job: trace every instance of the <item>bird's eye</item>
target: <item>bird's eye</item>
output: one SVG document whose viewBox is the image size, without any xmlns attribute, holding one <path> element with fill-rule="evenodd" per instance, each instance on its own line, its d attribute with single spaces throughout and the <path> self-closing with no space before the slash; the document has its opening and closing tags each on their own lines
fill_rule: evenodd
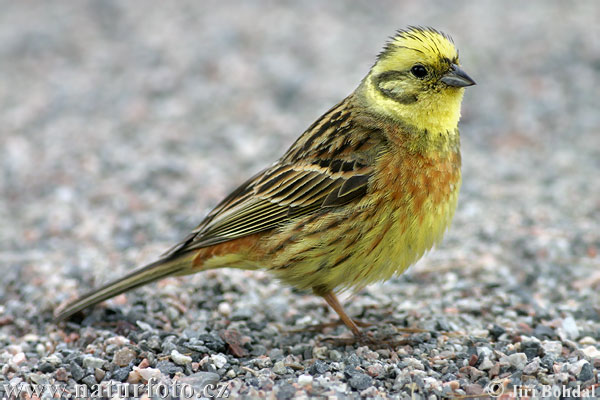
<svg viewBox="0 0 600 400">
<path fill-rule="evenodd" d="M 426 77 L 428 73 L 427 69 L 423 66 L 418 64 L 412 67 L 410 71 L 416 77 L 421 79 L 422 78 Z"/>
</svg>

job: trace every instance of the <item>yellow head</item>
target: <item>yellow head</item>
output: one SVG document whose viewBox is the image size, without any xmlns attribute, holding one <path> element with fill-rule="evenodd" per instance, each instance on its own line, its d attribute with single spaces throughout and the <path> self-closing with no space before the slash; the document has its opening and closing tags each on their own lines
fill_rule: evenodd
<svg viewBox="0 0 600 400">
<path fill-rule="evenodd" d="M 435 133 L 456 129 L 460 115 L 460 106 L 465 87 L 476 83 L 459 68 L 458 52 L 449 36 L 431 28 L 409 27 L 408 29 L 399 31 L 387 44 L 379 56 L 377 61 L 358 89 L 358 93 L 363 96 L 370 109 L 383 116 L 388 117 L 413 129 Z"/>
</svg>

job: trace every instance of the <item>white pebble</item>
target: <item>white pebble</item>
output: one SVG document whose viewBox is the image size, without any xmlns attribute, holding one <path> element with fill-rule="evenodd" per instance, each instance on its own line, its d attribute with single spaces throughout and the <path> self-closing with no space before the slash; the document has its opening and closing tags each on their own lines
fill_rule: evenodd
<svg viewBox="0 0 600 400">
<path fill-rule="evenodd" d="M 420 370 L 424 370 L 424 366 L 422 362 L 415 358 L 409 357 L 403 360 L 406 365 L 415 369 Z"/>
<path fill-rule="evenodd" d="M 579 330 L 577 325 L 576 322 L 572 316 L 568 316 L 563 320 L 562 324 L 562 328 L 568 339 L 576 340 L 579 336 Z"/>
<path fill-rule="evenodd" d="M 561 355 L 562 353 L 562 343 L 558 341 L 545 341 L 542 343 L 542 347 L 544 350 L 545 354 L 549 354 L 554 356 L 557 357 Z"/>
<path fill-rule="evenodd" d="M 533 361 L 526 365 L 523 369 L 523 373 L 527 375 L 533 375 L 539 370 L 540 364 L 540 360 L 537 356 Z"/>
<path fill-rule="evenodd" d="M 220 354 L 214 354 L 210 356 L 213 363 L 216 368 L 219 369 L 223 367 L 227 364 L 227 359 L 224 355 Z"/>
<path fill-rule="evenodd" d="M 59 356 L 55 354 L 52 354 L 42 359 L 44 361 L 54 365 L 58 365 L 61 364 L 62 360 Z"/>
<path fill-rule="evenodd" d="M 487 370 L 491 369 L 494 365 L 494 364 L 488 357 L 484 358 L 479 367 L 480 370 Z"/>
<path fill-rule="evenodd" d="M 587 360 L 580 360 L 575 363 L 570 365 L 569 365 L 568 369 L 571 374 L 575 376 L 579 376 L 584 365 L 589 363 L 588 362 Z"/>
<path fill-rule="evenodd" d="M 90 356 L 83 358 L 83 366 L 86 368 L 90 367 L 93 368 L 102 368 L 102 367 L 106 361 L 102 359 L 96 357 Z"/>
<path fill-rule="evenodd" d="M 36 353 L 40 356 L 44 356 L 46 353 L 46 349 L 44 345 L 40 343 L 38 343 L 35 348 L 36 349 Z"/>
<path fill-rule="evenodd" d="M 159 369 L 153 368 L 147 368 L 141 369 L 137 367 L 134 367 L 133 370 L 139 374 L 144 381 L 149 381 L 150 379 L 154 379 L 155 383 L 159 381 L 162 375 L 161 371 Z"/>
<path fill-rule="evenodd" d="M 23 352 L 19 352 L 12 357 L 10 362 L 11 366 L 17 366 L 26 361 L 26 357 L 24 353 Z"/>
<path fill-rule="evenodd" d="M 175 364 L 181 365 L 185 365 L 190 363 L 192 362 L 192 358 L 190 356 L 184 355 L 180 353 L 176 350 L 174 348 L 171 353 L 171 358 Z"/>
<path fill-rule="evenodd" d="M 595 339 L 589 336 L 586 336 L 579 340 L 579 343 L 586 345 L 596 344 L 597 343 Z"/>
<path fill-rule="evenodd" d="M 525 366 L 527 362 L 527 358 L 526 354 L 522 353 L 515 353 L 508 356 L 508 358 L 509 364 L 519 370 L 522 370 Z"/>
<path fill-rule="evenodd" d="M 229 316 L 231 314 L 232 310 L 231 306 L 227 302 L 223 302 L 218 305 L 218 311 L 221 315 L 225 316 Z"/>
<path fill-rule="evenodd" d="M 582 351 L 585 355 L 591 359 L 598 358 L 600 358 L 600 351 L 594 346 L 593 346 L 589 345 L 591 346 L 586 346 L 586 347 L 582 349 Z"/>
<path fill-rule="evenodd" d="M 484 346 L 482 346 L 477 348 L 477 354 L 479 358 L 485 357 L 489 357 L 491 356 L 493 352 L 491 348 Z"/>
<path fill-rule="evenodd" d="M 313 380 L 313 378 L 311 375 L 307 374 L 303 374 L 298 377 L 298 384 L 303 386 L 312 384 Z"/>
</svg>

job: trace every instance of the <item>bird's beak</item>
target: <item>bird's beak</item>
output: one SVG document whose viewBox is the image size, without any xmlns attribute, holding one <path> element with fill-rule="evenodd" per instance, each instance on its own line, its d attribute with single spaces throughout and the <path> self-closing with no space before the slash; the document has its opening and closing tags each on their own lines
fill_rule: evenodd
<svg viewBox="0 0 600 400">
<path fill-rule="evenodd" d="M 475 81 L 471 78 L 461 69 L 455 64 L 452 64 L 450 70 L 445 74 L 444 74 L 440 80 L 450 86 L 455 87 L 465 87 L 475 85 Z"/>
</svg>

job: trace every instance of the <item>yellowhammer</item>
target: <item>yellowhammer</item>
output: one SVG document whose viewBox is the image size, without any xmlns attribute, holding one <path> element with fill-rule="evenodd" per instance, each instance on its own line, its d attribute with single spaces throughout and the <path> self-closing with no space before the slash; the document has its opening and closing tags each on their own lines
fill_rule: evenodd
<svg viewBox="0 0 600 400">
<path fill-rule="evenodd" d="M 182 241 L 156 261 L 69 304 L 57 312 L 57 319 L 64 319 L 87 307 L 129 290 L 171 275 L 184 275 L 217 268 L 266 269 L 284 282 L 301 289 L 309 289 L 324 298 L 357 337 L 361 331 L 338 302 L 335 292 L 347 288 L 359 289 L 372 282 L 384 280 L 401 273 L 441 239 L 453 216 L 461 183 L 458 121 L 464 87 L 476 84 L 459 66 L 458 53 L 448 36 L 432 28 L 411 27 L 398 32 L 386 45 L 374 65 L 355 91 L 328 111 L 308 128 L 276 164 L 255 175 L 227 197 Z"/>
</svg>

